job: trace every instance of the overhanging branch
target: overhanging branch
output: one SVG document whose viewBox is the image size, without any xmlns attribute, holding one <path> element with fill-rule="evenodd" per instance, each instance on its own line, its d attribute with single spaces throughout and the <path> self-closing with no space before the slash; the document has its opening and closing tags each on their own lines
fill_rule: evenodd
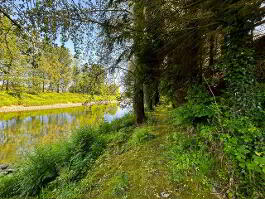
<svg viewBox="0 0 265 199">
<path fill-rule="evenodd" d="M 5 12 L 1 9 L 0 8 L 0 13 L 1 13 L 10 20 L 12 24 L 19 28 L 21 31 L 22 29 L 22 28 L 20 24 L 19 24 L 14 20 Z"/>
</svg>

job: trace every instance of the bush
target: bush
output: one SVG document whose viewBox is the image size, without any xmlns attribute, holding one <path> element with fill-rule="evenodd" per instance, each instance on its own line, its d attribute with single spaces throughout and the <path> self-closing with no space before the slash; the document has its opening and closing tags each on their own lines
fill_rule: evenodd
<svg viewBox="0 0 265 199">
<path fill-rule="evenodd" d="M 48 187 L 46 186 L 57 179 L 60 175 L 62 170 L 68 170 L 68 177 L 70 181 L 80 181 L 94 162 L 103 152 L 105 145 L 104 141 L 96 131 L 89 127 L 84 127 L 74 132 L 69 141 L 64 140 L 54 144 L 37 147 L 35 151 L 27 157 L 25 161 L 21 165 L 15 175 L 8 177 L 0 178 L 0 196 L 7 197 L 15 195 L 30 196 L 34 196 L 39 194 L 43 188 Z"/>
<path fill-rule="evenodd" d="M 264 198 L 265 194 L 263 187 L 265 186 L 265 153 L 264 120 L 264 111 L 261 107 L 252 115 L 233 112 L 224 102 L 213 101 L 213 99 L 207 95 L 207 93 L 200 88 L 192 88 L 188 96 L 188 103 L 171 112 L 172 123 L 176 125 L 184 124 L 193 125 L 194 139 L 189 140 L 192 141 L 188 144 L 182 143 L 185 151 L 192 147 L 200 147 L 195 150 L 201 150 L 200 148 L 206 147 L 205 151 L 213 152 L 217 150 L 220 156 L 224 153 L 231 164 L 230 172 L 237 175 L 229 176 L 234 182 L 230 187 L 231 194 L 242 199 L 248 198 L 255 199 Z M 183 157 L 176 166 L 177 171 L 183 167 L 180 165 L 189 166 L 189 160 L 193 157 Z M 203 160 L 208 161 L 203 157 L 197 156 Z M 194 145 L 194 142 L 199 143 L 199 145 Z M 179 154 L 183 148 L 179 150 Z M 196 162 L 196 160 L 192 160 L 192 162 Z"/>
<path fill-rule="evenodd" d="M 103 139 L 98 133 L 98 132 L 89 127 L 85 127 L 78 130 L 73 136 L 70 143 L 67 151 L 68 159 L 68 165 L 67 165 L 72 172 L 72 180 L 80 180 L 86 174 L 87 170 L 91 167 L 94 162 L 102 153 L 105 147 L 105 143 Z"/>
<path fill-rule="evenodd" d="M 7 175 L 9 176 L 5 176 L 1 177 L 0 175 L 0 198 L 3 198 L 12 197 L 20 194 L 19 190 L 18 181 L 19 179 L 17 175 Z"/>
<path fill-rule="evenodd" d="M 187 95 L 188 103 L 187 103 L 171 112 L 172 122 L 177 125 L 185 123 L 190 123 L 194 125 L 195 126 L 198 124 L 208 124 L 212 123 L 215 117 L 218 113 L 219 109 L 214 102 L 214 98 L 210 97 L 209 95 L 203 87 L 194 87 L 190 89 L 189 88 L 188 97 Z"/>
<path fill-rule="evenodd" d="M 237 173 L 239 177 L 240 182 L 237 187 L 238 191 L 236 194 L 241 198 L 249 198 L 253 199 L 260 198 L 259 196 L 265 193 L 263 188 L 265 185 L 265 139 L 263 130 L 257 128 L 251 120 L 247 117 L 240 116 L 242 117 L 223 119 L 223 127 L 225 132 L 221 136 L 221 140 L 224 144 L 224 150 L 231 158 L 235 162 L 237 166 Z"/>
<path fill-rule="evenodd" d="M 56 179 L 59 174 L 60 167 L 63 163 L 65 158 L 65 154 L 58 148 L 53 146 L 48 146 L 44 147 L 38 147 L 33 154 L 29 155 L 26 161 L 21 167 L 18 174 L 19 176 L 19 183 L 21 195 L 25 196 L 28 195 L 35 195 L 39 193 L 43 187 L 44 187 L 50 182 Z"/>
<path fill-rule="evenodd" d="M 185 135 L 178 133 L 174 133 L 169 137 L 172 143 L 171 150 L 169 155 L 171 160 L 170 165 L 172 172 L 172 178 L 174 182 L 180 183 L 190 177 L 193 178 L 197 177 L 198 178 L 205 178 L 214 168 L 214 161 L 213 157 L 207 150 L 203 143 L 199 141 L 200 137 Z"/>
</svg>

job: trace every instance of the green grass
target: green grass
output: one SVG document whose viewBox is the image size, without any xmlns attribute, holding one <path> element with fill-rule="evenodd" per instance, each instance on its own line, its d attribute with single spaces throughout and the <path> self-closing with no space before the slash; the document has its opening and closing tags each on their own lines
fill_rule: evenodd
<svg viewBox="0 0 265 199">
<path fill-rule="evenodd" d="M 95 128 L 83 128 L 76 131 L 69 139 L 61 141 L 50 146 L 42 146 L 36 149 L 35 153 L 31 154 L 25 162 L 21 164 L 17 173 L 0 179 L 0 198 L 16 198 L 30 196 L 35 199 L 111 199 L 146 199 L 161 198 L 161 194 L 168 194 L 170 199 L 217 199 L 216 195 L 211 192 L 218 183 L 218 188 L 225 187 L 227 182 L 227 171 L 221 167 L 218 156 L 214 156 L 207 146 L 203 147 L 198 139 L 192 126 L 171 124 L 172 116 L 165 107 L 159 107 L 156 111 L 148 115 L 149 120 L 144 125 L 136 126 L 134 115 L 128 115 L 111 123 L 104 123 Z"/>
<path fill-rule="evenodd" d="M 152 131 L 153 129 L 149 127 L 140 127 L 135 129 L 133 134 L 131 138 L 128 143 L 129 143 L 129 145 L 135 146 L 140 145 L 153 139 L 157 136 L 152 133 Z"/>
<path fill-rule="evenodd" d="M 5 92 L 1 91 L 3 92 L 0 92 L 0 107 L 7 106 L 15 105 L 32 106 L 47 105 L 65 103 L 82 103 L 86 101 L 92 101 L 97 102 L 95 101 L 110 100 L 116 100 L 115 96 L 94 96 L 81 94 L 73 93 L 51 93 L 53 92 L 47 93 L 34 94 L 22 93 L 19 97 L 11 93 Z"/>
<path fill-rule="evenodd" d="M 6 92 L 0 92 L 0 107 L 4 106 L 17 105 L 19 104 L 19 100 L 18 98 L 11 95 Z"/>
</svg>

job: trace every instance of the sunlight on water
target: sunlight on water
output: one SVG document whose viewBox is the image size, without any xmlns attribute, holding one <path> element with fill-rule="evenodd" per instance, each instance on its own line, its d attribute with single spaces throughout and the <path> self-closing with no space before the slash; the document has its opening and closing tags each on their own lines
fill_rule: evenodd
<svg viewBox="0 0 265 199">
<path fill-rule="evenodd" d="M 123 108 L 118 107 L 115 103 L 108 105 L 96 105 L 89 107 L 81 107 L 75 108 L 40 111 L 15 113 L 8 113 L 0 114 L 0 164 L 5 163 L 12 163 L 19 159 L 28 152 L 37 144 L 44 144 L 51 143 L 60 138 L 69 135 L 70 131 L 85 125 L 96 125 L 103 121 L 110 122 L 115 119 L 122 117 L 131 110 L 131 107 Z"/>
</svg>

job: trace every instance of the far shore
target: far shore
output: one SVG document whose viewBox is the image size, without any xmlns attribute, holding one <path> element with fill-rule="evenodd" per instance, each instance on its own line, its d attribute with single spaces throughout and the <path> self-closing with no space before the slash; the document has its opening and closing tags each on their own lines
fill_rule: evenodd
<svg viewBox="0 0 265 199">
<path fill-rule="evenodd" d="M 51 105 L 33 106 L 21 106 L 23 105 L 17 106 L 18 105 L 10 106 L 0 107 L 0 113 L 16 112 L 31 111 L 41 110 L 56 109 L 67 108 L 71 108 L 83 106 L 87 106 L 96 105 L 113 103 L 117 103 L 118 102 L 114 100 L 112 101 L 102 101 L 83 103 L 73 103 L 55 104 Z"/>
</svg>

